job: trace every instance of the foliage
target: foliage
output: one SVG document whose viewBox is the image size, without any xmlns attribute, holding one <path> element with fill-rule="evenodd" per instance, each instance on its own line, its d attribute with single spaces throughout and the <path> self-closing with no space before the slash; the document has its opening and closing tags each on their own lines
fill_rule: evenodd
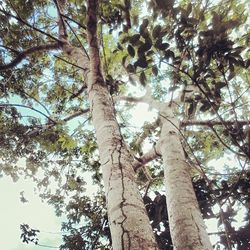
<svg viewBox="0 0 250 250">
<path fill-rule="evenodd" d="M 133 95 L 131 88 L 150 87 L 155 98 L 161 101 L 167 101 L 183 124 L 181 132 L 187 159 L 192 165 L 193 184 L 202 214 L 205 219 L 218 219 L 218 247 L 244 249 L 248 249 L 250 220 L 249 215 L 249 161 L 250 155 L 249 104 L 249 31 L 247 2 L 231 0 L 217 2 L 203 1 L 177 1 L 151 0 L 147 2 L 138 0 L 128 1 L 100 1 L 99 32 L 104 76 L 112 97 L 129 94 Z M 87 111 L 89 107 L 85 80 L 74 63 L 67 60 L 57 46 L 50 49 L 24 54 L 28 49 L 58 42 L 56 6 L 50 1 L 13 1 L 1 1 L 0 8 L 0 138 L 1 156 L 0 171 L 1 175 L 10 175 L 16 182 L 21 175 L 29 176 L 37 183 L 43 199 L 54 205 L 58 216 L 65 214 L 67 219 L 62 226 L 63 232 L 67 232 L 61 249 L 109 249 L 111 241 L 107 220 L 98 152 L 92 125 Z M 137 181 L 159 245 L 161 249 L 172 249 L 165 201 L 166 197 L 161 193 L 163 172 L 161 160 L 155 160 L 137 172 Z M 144 154 L 149 144 L 154 145 L 159 137 L 161 123 L 157 120 L 151 123 L 147 122 L 142 128 L 134 128 L 127 117 L 133 106 L 116 104 L 117 117 L 121 120 L 121 129 L 136 158 Z M 68 39 L 75 46 L 87 49 L 85 21 L 86 17 L 86 1 L 69 1 L 64 17 L 67 21 Z M 211 160 L 222 158 L 227 154 L 237 159 L 237 166 L 229 166 L 223 171 L 208 166 Z M 22 239 L 26 242 L 36 242 L 36 232 L 27 225 L 22 225 Z M 238 208 L 246 210 L 245 224 L 236 229 L 233 223 Z M 98 190 L 92 198 L 85 194 L 88 174 Z M 191 120 L 208 122 L 203 124 L 184 123 Z M 57 183 L 56 191 L 50 191 L 51 183 Z M 17 163 L 21 159 L 25 159 L 27 165 Z M 14 58 L 22 58 L 16 64 Z M 14 64 L 6 68 L 13 60 Z"/>
</svg>

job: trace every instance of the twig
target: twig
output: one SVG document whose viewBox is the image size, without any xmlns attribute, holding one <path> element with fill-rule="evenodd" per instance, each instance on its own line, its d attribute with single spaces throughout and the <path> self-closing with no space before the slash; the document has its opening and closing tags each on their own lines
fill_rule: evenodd
<svg viewBox="0 0 250 250">
<path fill-rule="evenodd" d="M 24 59 L 31 54 L 35 52 L 41 51 L 45 51 L 54 49 L 58 49 L 60 48 L 60 44 L 58 43 L 51 43 L 53 44 L 40 45 L 30 48 L 24 51 L 20 52 L 19 53 L 14 60 L 13 60 L 9 63 L 4 65 L 0 65 L 0 71 L 6 70 L 14 67 L 18 64 Z"/>
<path fill-rule="evenodd" d="M 21 18 L 17 16 L 13 15 L 10 13 L 2 9 L 0 9 L 0 12 L 6 15 L 15 19 L 21 23 L 40 33 L 52 39 L 53 40 L 57 41 L 60 44 L 62 44 L 62 41 L 50 34 L 32 25 L 25 21 Z"/>
<path fill-rule="evenodd" d="M 12 104 L 4 103 L 0 103 L 0 107 L 20 107 L 29 109 L 34 111 L 40 114 L 45 117 L 54 124 L 57 123 L 54 120 L 42 112 L 37 109 L 36 109 L 32 107 L 21 104 Z"/>
</svg>

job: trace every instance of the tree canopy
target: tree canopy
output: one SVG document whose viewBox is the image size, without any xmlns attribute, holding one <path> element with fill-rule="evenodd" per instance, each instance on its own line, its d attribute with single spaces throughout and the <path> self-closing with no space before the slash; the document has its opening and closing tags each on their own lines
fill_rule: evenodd
<svg viewBox="0 0 250 250">
<path fill-rule="evenodd" d="M 169 228 L 164 181 L 163 160 L 157 153 L 157 147 L 162 130 L 162 113 L 156 110 L 152 102 L 166 103 L 180 122 L 178 129 L 186 159 L 189 164 L 193 187 L 204 219 L 218 219 L 218 229 L 213 232 L 217 236 L 218 242 L 213 242 L 215 249 L 250 249 L 250 173 L 249 164 L 250 154 L 249 67 L 250 63 L 249 54 L 250 33 L 247 1 L 228 0 L 224 1 L 124 0 L 99 0 L 97 29 L 103 75 L 115 108 L 115 113 L 122 134 L 134 159 L 136 180 L 160 249 L 173 249 Z M 42 199 L 54 205 L 57 216 L 66 215 L 67 220 L 61 224 L 65 242 L 59 249 L 111 249 L 111 240 L 103 183 L 103 177 L 89 99 L 87 77 L 82 72 L 86 69 L 67 56 L 62 48 L 65 42 L 81 50 L 89 57 L 90 44 L 87 38 L 87 5 L 85 1 L 8 0 L 0 2 L 0 160 L 0 173 L 3 178 L 6 174 L 17 181 L 20 176 L 27 176 L 37 183 Z M 155 119 L 151 118 L 140 127 L 130 121 L 134 109 L 139 102 L 147 103 L 155 113 Z M 36 236 L 38 232 L 29 224 L 22 226 L 22 240 L 27 243 L 37 241 Z M 94 196 L 85 192 L 88 178 L 95 187 Z M 236 226 L 235 221 L 239 210 L 244 211 L 244 223 Z M 23 158 L 27 161 L 24 166 L 18 162 Z M 225 158 L 231 158 L 230 165 L 225 164 Z M 59 2 L 66 2 L 63 9 Z"/>
</svg>

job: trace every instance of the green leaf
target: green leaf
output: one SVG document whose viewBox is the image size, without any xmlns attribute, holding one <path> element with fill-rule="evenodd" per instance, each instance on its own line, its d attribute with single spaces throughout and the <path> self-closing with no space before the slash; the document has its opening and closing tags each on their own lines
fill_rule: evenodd
<svg viewBox="0 0 250 250">
<path fill-rule="evenodd" d="M 135 52 L 134 48 L 130 45 L 128 45 L 127 50 L 130 56 L 133 57 L 135 56 Z"/>
<path fill-rule="evenodd" d="M 136 41 L 139 41 L 140 37 L 140 34 L 135 34 L 129 38 L 129 42 L 133 45 L 134 45 L 138 42 Z"/>
<path fill-rule="evenodd" d="M 135 69 L 134 65 L 130 64 L 128 64 L 126 68 L 127 72 L 130 73 L 135 73 Z"/>
<path fill-rule="evenodd" d="M 145 68 L 149 65 L 148 64 L 147 60 L 145 56 L 143 56 L 139 58 L 134 64 L 135 67 L 140 66 L 138 67 Z"/>
<path fill-rule="evenodd" d="M 158 70 L 157 66 L 153 66 L 152 68 L 152 72 L 156 77 L 158 74 Z"/>
<path fill-rule="evenodd" d="M 171 58 L 174 59 L 175 57 L 175 55 L 173 51 L 169 50 L 165 51 L 164 54 L 165 59 L 167 59 L 167 60 Z"/>
<path fill-rule="evenodd" d="M 144 53 L 150 49 L 152 45 L 152 42 L 149 40 L 148 40 L 138 48 L 138 54 L 140 54 Z"/>
<path fill-rule="evenodd" d="M 144 72 L 141 72 L 140 75 L 139 79 L 141 84 L 143 85 L 141 86 L 145 86 L 146 84 L 146 76 Z"/>
<path fill-rule="evenodd" d="M 216 85 L 215 85 L 217 89 L 220 89 L 226 86 L 228 84 L 225 82 L 216 82 Z"/>
<path fill-rule="evenodd" d="M 126 54 L 122 59 L 122 65 L 124 66 L 126 62 L 126 60 L 128 56 Z"/>
<path fill-rule="evenodd" d="M 161 29 L 161 25 L 156 25 L 153 30 L 152 33 L 152 35 L 154 39 L 159 38 L 161 31 L 162 27 Z"/>
<path fill-rule="evenodd" d="M 161 43 L 163 44 L 160 44 L 156 47 L 160 50 L 166 50 L 170 45 L 167 43 Z"/>
</svg>

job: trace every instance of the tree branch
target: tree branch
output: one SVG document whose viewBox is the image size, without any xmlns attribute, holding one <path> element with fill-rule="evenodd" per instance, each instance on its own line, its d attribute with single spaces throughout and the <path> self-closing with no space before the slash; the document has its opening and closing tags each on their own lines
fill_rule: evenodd
<svg viewBox="0 0 250 250">
<path fill-rule="evenodd" d="M 67 117 L 64 118 L 63 121 L 66 122 L 81 115 L 86 113 L 89 112 L 90 109 L 88 108 L 89 109 L 84 109 L 77 111 L 76 112 L 72 114 Z"/>
<path fill-rule="evenodd" d="M 181 125 L 181 127 L 191 126 L 195 125 L 196 126 L 207 126 L 209 127 L 219 125 L 224 126 L 224 124 L 228 124 L 226 125 L 229 126 L 234 125 L 237 121 L 237 124 L 242 125 L 248 125 L 250 124 L 250 120 L 231 121 L 225 121 L 222 123 L 221 121 L 217 120 L 205 120 L 201 121 L 195 120 L 188 120 L 186 121 L 182 121 L 180 125 Z"/>
<path fill-rule="evenodd" d="M 124 101 L 137 103 L 141 102 L 144 102 L 144 96 L 140 97 L 126 96 L 116 96 L 112 98 L 114 99 L 112 100 L 117 101 Z"/>
<path fill-rule="evenodd" d="M 158 148 L 158 144 L 156 144 L 152 149 L 139 158 L 135 157 L 135 160 L 132 165 L 133 165 L 134 171 L 136 172 L 143 166 L 149 162 L 161 156 L 161 154 L 159 152 Z"/>
<path fill-rule="evenodd" d="M 0 107 L 20 107 L 29 109 L 34 111 L 40 114 L 45 117 L 51 122 L 54 124 L 55 123 L 57 122 L 55 121 L 47 115 L 42 112 L 39 110 L 32 107 L 21 104 L 14 104 L 4 103 L 0 103 Z"/>
<path fill-rule="evenodd" d="M 3 71 L 14 67 L 18 64 L 24 59 L 28 56 L 32 54 L 33 53 L 40 51 L 46 51 L 54 49 L 58 49 L 60 48 L 60 44 L 58 43 L 50 43 L 52 44 L 41 45 L 35 46 L 21 52 L 20 51 L 14 60 L 13 60 L 9 63 L 4 65 L 0 65 L 0 71 Z"/>
<path fill-rule="evenodd" d="M 4 14 L 5 15 L 6 15 L 15 19 L 21 23 L 40 33 L 44 35 L 45 35 L 53 40 L 57 41 L 60 45 L 62 42 L 64 41 L 62 41 L 50 34 L 38 28 L 37 28 L 34 26 L 30 24 L 24 20 L 19 16 L 12 15 L 12 14 L 2 9 L 0 9 L 0 12 Z"/>
</svg>

